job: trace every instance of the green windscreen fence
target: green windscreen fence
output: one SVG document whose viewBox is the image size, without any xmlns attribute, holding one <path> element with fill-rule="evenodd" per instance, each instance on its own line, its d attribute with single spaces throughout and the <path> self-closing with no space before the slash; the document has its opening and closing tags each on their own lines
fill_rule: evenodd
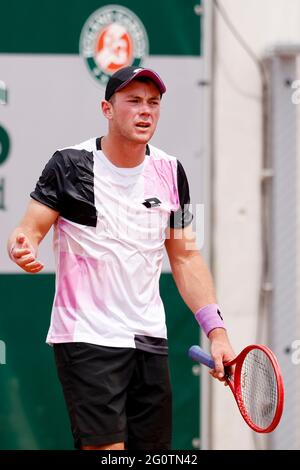
<svg viewBox="0 0 300 470">
<path fill-rule="evenodd" d="M 95 11 L 104 6 L 112 4 L 128 8 L 138 16 L 146 28 L 149 39 L 149 51 L 151 55 L 192 55 L 196 56 L 200 54 L 200 21 L 194 11 L 195 5 L 200 2 L 188 0 L 154 0 L 147 2 L 136 0 L 129 0 L 106 2 L 102 0 L 90 0 L 86 1 L 78 0 L 54 0 L 50 2 L 41 0 L 29 0 L 22 2 L 1 2 L 0 52 L 8 53 L 29 54 L 35 53 L 46 54 L 78 54 L 78 33 L 81 29 L 85 20 Z"/>
<path fill-rule="evenodd" d="M 54 291 L 54 275 L 34 275 L 0 275 L 1 304 L 0 327 L 1 339 L 6 346 L 6 364 L 0 365 L 0 388 L 1 392 L 0 409 L 0 449 L 73 449 L 73 443 L 63 396 L 56 373 L 52 349 L 44 342 L 49 323 L 52 299 Z M 198 341 L 198 329 L 190 312 L 183 303 L 170 274 L 163 274 L 161 278 L 161 293 L 166 309 L 169 337 L 171 378 L 173 389 L 173 449 L 192 449 L 192 439 L 198 436 L 198 417 L 199 413 L 198 402 L 198 378 L 191 373 L 192 364 L 187 355 L 188 346 Z"/>
</svg>

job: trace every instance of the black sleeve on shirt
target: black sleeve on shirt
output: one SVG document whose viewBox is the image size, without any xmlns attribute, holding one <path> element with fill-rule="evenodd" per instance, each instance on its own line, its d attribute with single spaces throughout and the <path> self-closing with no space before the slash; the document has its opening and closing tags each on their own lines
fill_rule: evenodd
<svg viewBox="0 0 300 470">
<path fill-rule="evenodd" d="M 85 150 L 69 149 L 65 149 L 61 151 L 56 151 L 45 167 L 36 185 L 35 190 L 29 195 L 34 199 L 59 212 L 62 217 L 79 224 L 96 227 L 97 223 L 97 211 L 95 206 L 94 193 L 93 153 Z"/>
<path fill-rule="evenodd" d="M 66 173 L 64 166 L 63 156 L 57 150 L 48 162 L 43 170 L 41 175 L 37 183 L 34 191 L 30 193 L 31 197 L 39 202 L 46 205 L 52 209 L 61 212 L 61 201 L 63 193 L 64 187 L 64 176 Z"/>
<path fill-rule="evenodd" d="M 177 182 L 179 198 L 180 206 L 176 212 L 171 211 L 169 222 L 169 227 L 177 229 L 181 229 L 191 224 L 193 216 L 189 209 L 190 200 L 189 187 L 187 178 L 183 167 L 177 159 Z"/>
</svg>

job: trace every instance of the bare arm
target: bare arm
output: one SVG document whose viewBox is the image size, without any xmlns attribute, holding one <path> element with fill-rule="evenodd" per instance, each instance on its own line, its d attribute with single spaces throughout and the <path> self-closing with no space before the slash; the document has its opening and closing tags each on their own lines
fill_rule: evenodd
<svg viewBox="0 0 300 470">
<path fill-rule="evenodd" d="M 169 229 L 165 244 L 175 282 L 182 297 L 185 302 L 194 313 L 204 306 L 217 303 L 213 281 L 211 274 L 202 257 L 197 247 L 196 242 L 195 235 L 192 230 L 192 226 L 190 225 L 183 229 Z M 210 332 L 208 336 L 211 342 L 211 352 L 216 364 L 216 369 L 211 373 L 214 377 L 219 378 L 224 376 L 224 371 L 223 362 L 228 361 L 234 357 L 234 353 L 229 342 L 227 335 L 226 330 L 222 328 L 215 328 Z"/>
<path fill-rule="evenodd" d="M 13 232 L 9 238 L 7 245 L 8 254 L 13 261 L 25 271 L 29 273 L 36 273 L 42 270 L 44 265 L 36 259 L 37 256 L 38 246 L 46 235 L 53 224 L 56 220 L 59 214 L 58 212 L 32 199 L 29 203 L 27 210 L 19 225 Z"/>
<path fill-rule="evenodd" d="M 190 225 L 183 229 L 171 229 L 165 244 L 175 282 L 183 299 L 188 306 L 194 313 L 201 307 L 211 303 L 216 303 L 216 298 L 211 274 L 202 257 L 196 245 L 195 236 Z"/>
</svg>

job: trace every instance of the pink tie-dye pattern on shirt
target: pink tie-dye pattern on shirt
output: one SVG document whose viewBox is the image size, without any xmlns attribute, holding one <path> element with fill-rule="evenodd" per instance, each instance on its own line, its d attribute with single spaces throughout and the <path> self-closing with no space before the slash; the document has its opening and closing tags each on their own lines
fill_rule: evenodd
<svg viewBox="0 0 300 470">
<path fill-rule="evenodd" d="M 58 275 L 58 286 L 55 298 L 52 317 L 51 332 L 50 337 L 56 337 L 65 338 L 66 341 L 72 341 L 74 333 L 77 318 L 76 309 L 77 304 L 76 299 L 76 294 L 80 281 L 80 267 L 77 261 L 77 256 L 71 253 L 60 252 L 59 256 Z"/>
<path fill-rule="evenodd" d="M 63 307 L 67 308 L 70 307 L 76 310 L 76 292 L 79 286 L 81 276 L 80 263 L 77 261 L 81 258 L 77 255 L 72 253 L 61 252 L 59 258 L 59 266 L 58 279 L 59 283 L 54 305 L 57 307 Z"/>
<path fill-rule="evenodd" d="M 99 293 L 102 290 L 99 282 L 99 275 L 102 263 L 95 259 L 74 254 L 74 253 L 61 252 L 59 258 L 58 281 L 58 288 L 54 303 L 52 327 L 52 335 L 73 338 L 77 319 L 82 307 L 88 308 L 89 305 L 93 305 L 103 309 L 103 302 Z M 80 298 L 80 305 L 77 303 Z"/>
<path fill-rule="evenodd" d="M 177 164 L 176 160 L 172 161 L 161 160 L 157 160 L 152 157 L 149 161 L 145 170 L 144 183 L 145 181 L 144 192 L 145 198 L 152 197 L 156 197 L 160 198 L 165 202 L 169 202 L 171 206 L 170 209 L 175 212 L 178 208 L 179 202 L 177 184 Z"/>
</svg>

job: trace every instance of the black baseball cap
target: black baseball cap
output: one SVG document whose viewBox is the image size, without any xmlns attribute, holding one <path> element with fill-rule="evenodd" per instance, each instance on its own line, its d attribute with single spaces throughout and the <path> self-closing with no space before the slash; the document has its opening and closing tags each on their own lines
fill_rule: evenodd
<svg viewBox="0 0 300 470">
<path fill-rule="evenodd" d="M 114 93 L 122 89 L 128 85 L 131 81 L 139 77 L 146 77 L 152 80 L 158 88 L 161 94 L 165 93 L 166 88 L 162 80 L 156 72 L 150 69 L 134 66 L 129 66 L 120 69 L 111 76 L 107 84 L 105 94 L 105 100 L 109 100 Z"/>
</svg>

